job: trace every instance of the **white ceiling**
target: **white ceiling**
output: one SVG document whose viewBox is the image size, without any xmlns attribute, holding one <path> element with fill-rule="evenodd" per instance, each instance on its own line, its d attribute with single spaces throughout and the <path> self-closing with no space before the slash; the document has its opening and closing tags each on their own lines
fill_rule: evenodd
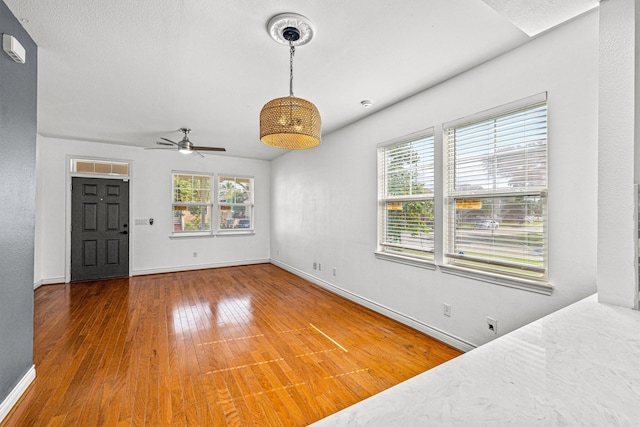
<svg viewBox="0 0 640 427">
<path fill-rule="evenodd" d="M 313 22 L 316 35 L 310 44 L 297 48 L 294 64 L 294 94 L 315 103 L 321 113 L 323 136 L 531 40 L 521 29 L 532 19 L 539 20 L 539 14 L 527 12 L 514 19 L 513 4 L 527 0 L 510 0 L 508 14 L 504 10 L 505 1 L 461 0 L 224 0 L 3 0 L 38 44 L 39 78 L 38 133 L 47 136 L 150 147 L 161 137 L 180 140 L 179 127 L 192 127 L 191 140 L 196 145 L 227 147 L 226 155 L 272 160 L 285 151 L 263 145 L 258 138 L 259 111 L 268 100 L 288 95 L 289 49 L 272 41 L 265 27 L 271 16 L 286 12 L 301 13 Z M 551 8 L 548 28 L 597 6 L 597 0 L 572 0 L 574 11 L 563 10 L 560 19 Z M 555 4 L 557 0 L 535 0 L 539 8 Z M 375 106 L 364 110 L 359 101 L 371 99 Z"/>
</svg>

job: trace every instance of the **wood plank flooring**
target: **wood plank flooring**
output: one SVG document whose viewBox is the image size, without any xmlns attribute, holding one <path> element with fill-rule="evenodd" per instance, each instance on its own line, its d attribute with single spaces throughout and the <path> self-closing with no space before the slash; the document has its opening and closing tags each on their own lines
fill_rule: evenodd
<svg viewBox="0 0 640 427">
<path fill-rule="evenodd" d="M 460 352 L 410 328 L 350 302 L 270 264 L 246 266 L 44 286 L 35 291 L 34 360 L 37 378 L 1 426 L 305 426 L 459 355 Z"/>
</svg>

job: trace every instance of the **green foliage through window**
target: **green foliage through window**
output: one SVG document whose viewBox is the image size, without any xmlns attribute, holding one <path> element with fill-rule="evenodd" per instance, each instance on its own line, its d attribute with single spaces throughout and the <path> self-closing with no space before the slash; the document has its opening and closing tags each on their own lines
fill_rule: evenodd
<svg viewBox="0 0 640 427">
<path fill-rule="evenodd" d="M 211 230 L 211 176 L 207 175 L 173 174 L 173 232 L 198 231 L 207 231 Z"/>
<path fill-rule="evenodd" d="M 380 245 L 383 251 L 398 253 L 408 256 L 431 259 L 433 251 L 434 226 L 433 203 L 434 171 L 434 139 L 431 134 L 407 141 L 385 146 L 379 148 L 379 167 L 381 176 L 380 189 L 380 211 L 379 219 L 381 228 Z"/>
</svg>

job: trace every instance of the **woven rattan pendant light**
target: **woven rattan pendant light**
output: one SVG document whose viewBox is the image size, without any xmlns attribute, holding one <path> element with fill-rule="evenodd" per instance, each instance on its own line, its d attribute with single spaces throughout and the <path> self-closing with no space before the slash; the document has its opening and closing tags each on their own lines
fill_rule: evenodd
<svg viewBox="0 0 640 427">
<path fill-rule="evenodd" d="M 319 112 L 313 103 L 293 95 L 293 59 L 295 52 L 295 47 L 309 42 L 313 35 L 313 30 L 308 20 L 300 15 L 292 14 L 280 14 L 270 20 L 268 28 L 271 35 L 277 42 L 290 45 L 290 92 L 288 97 L 276 98 L 265 104 L 260 113 L 260 138 L 263 143 L 274 147 L 286 149 L 306 149 L 318 146 L 321 141 L 321 120 Z"/>
</svg>

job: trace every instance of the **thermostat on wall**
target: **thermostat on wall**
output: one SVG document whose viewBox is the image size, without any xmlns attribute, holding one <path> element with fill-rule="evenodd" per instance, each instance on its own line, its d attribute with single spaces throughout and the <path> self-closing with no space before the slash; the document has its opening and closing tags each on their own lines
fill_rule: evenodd
<svg viewBox="0 0 640 427">
<path fill-rule="evenodd" d="M 26 52 L 23 46 L 19 42 L 16 38 L 8 34 L 3 34 L 3 48 L 6 53 L 16 62 L 21 63 L 25 63 L 26 59 Z"/>
</svg>

